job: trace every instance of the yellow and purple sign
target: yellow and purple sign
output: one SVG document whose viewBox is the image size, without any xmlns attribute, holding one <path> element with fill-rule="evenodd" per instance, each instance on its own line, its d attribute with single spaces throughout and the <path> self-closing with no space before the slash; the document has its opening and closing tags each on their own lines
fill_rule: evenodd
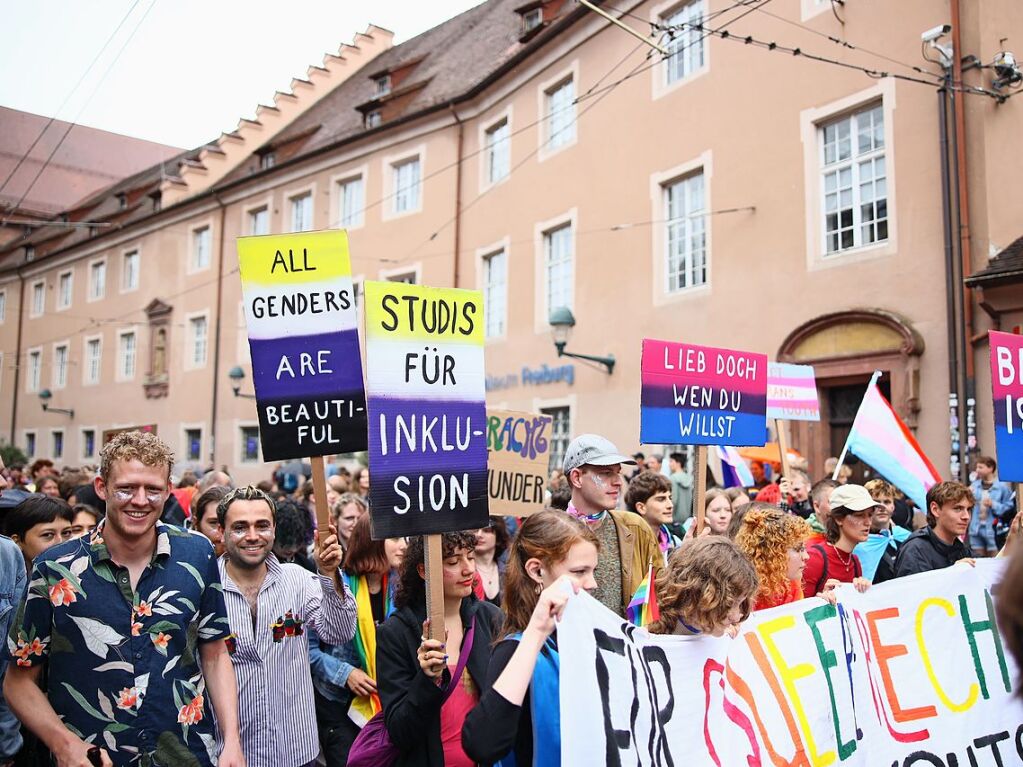
<svg viewBox="0 0 1023 767">
<path fill-rule="evenodd" d="M 368 282 L 365 286 L 367 385 L 369 416 L 369 461 L 372 477 L 370 502 L 372 530 L 374 539 L 455 531 L 484 527 L 488 516 L 487 465 L 487 417 L 485 400 L 483 297 L 479 291 L 434 288 L 391 282 Z"/>
<path fill-rule="evenodd" d="M 346 233 L 342 231 L 311 232 L 238 238 L 237 245 L 263 456 L 268 461 L 366 450 L 366 410 L 355 301 Z"/>
</svg>

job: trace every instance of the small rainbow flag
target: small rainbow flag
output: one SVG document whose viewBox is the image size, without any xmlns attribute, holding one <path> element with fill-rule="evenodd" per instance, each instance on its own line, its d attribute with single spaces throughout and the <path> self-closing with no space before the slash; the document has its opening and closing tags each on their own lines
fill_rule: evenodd
<svg viewBox="0 0 1023 767">
<path fill-rule="evenodd" d="M 640 627 L 644 627 L 660 618 L 653 575 L 652 563 L 647 575 L 638 587 L 627 608 L 627 617 L 632 624 Z"/>
</svg>

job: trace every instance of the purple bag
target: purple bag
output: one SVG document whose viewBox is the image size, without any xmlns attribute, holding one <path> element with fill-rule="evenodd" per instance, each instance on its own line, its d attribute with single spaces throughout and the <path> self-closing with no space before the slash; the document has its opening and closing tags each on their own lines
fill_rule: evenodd
<svg viewBox="0 0 1023 767">
<path fill-rule="evenodd" d="M 389 767 L 395 763 L 401 750 L 393 744 L 385 725 L 384 712 L 380 711 L 369 720 L 355 739 L 350 749 L 347 763 L 348 767 Z M 476 619 L 474 615 L 465 638 L 455 671 L 442 699 L 442 705 L 452 693 L 459 682 L 472 648 Z"/>
</svg>

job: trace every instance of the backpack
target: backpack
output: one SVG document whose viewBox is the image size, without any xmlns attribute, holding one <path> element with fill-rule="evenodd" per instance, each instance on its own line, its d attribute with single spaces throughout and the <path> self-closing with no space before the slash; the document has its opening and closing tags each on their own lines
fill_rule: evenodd
<svg viewBox="0 0 1023 767">
<path fill-rule="evenodd" d="M 815 594 L 820 594 L 825 583 L 827 582 L 829 573 L 829 563 L 824 544 L 812 544 L 812 548 L 820 552 L 823 564 L 822 573 L 815 586 Z M 853 554 L 851 554 L 854 569 L 855 577 L 862 577 L 862 571 L 859 559 Z"/>
</svg>

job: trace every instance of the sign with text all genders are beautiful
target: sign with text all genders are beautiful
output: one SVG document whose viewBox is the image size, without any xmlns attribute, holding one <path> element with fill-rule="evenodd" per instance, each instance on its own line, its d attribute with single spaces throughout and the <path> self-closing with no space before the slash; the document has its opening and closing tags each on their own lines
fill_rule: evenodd
<svg viewBox="0 0 1023 767">
<path fill-rule="evenodd" d="M 366 450 L 366 408 L 357 325 L 357 317 L 346 233 L 339 230 L 238 238 L 237 244 L 263 458 L 270 461 Z"/>
<path fill-rule="evenodd" d="M 485 402 L 483 299 L 479 291 L 432 288 L 395 282 L 366 282 L 365 289 L 366 342 L 369 421 L 370 509 L 373 539 L 449 532 L 479 528 L 488 525 L 487 458 L 487 417 Z"/>
<path fill-rule="evenodd" d="M 719 445 L 726 446 L 763 446 L 766 441 L 767 357 L 763 354 L 649 339 L 643 339 L 641 377 L 641 442 L 645 444 Z"/>
</svg>

